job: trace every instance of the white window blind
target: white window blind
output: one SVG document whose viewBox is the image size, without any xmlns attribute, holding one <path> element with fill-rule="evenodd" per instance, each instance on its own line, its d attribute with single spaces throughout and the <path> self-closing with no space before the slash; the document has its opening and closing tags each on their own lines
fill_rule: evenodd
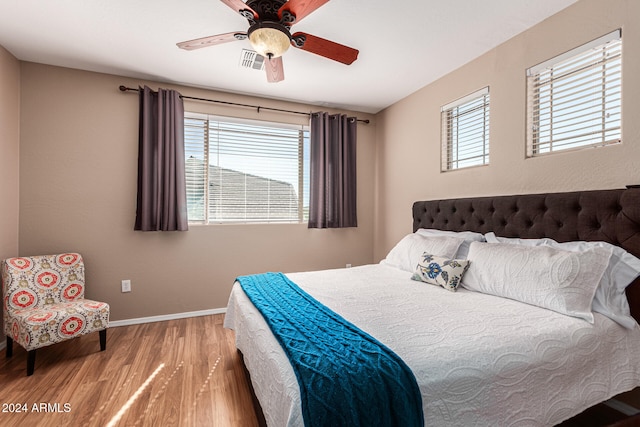
<svg viewBox="0 0 640 427">
<path fill-rule="evenodd" d="M 442 153 L 441 170 L 445 171 L 480 165 L 489 164 L 489 130 L 490 102 L 489 89 L 488 87 L 441 107 L 442 133 Z"/>
<path fill-rule="evenodd" d="M 185 112 L 185 152 L 188 214 L 190 223 L 261 222 L 295 222 L 302 221 L 308 208 L 308 167 L 308 154 L 309 133 L 307 127 L 292 125 L 217 117 Z"/>
<path fill-rule="evenodd" d="M 621 30 L 611 33 L 527 70 L 528 109 L 527 118 L 527 153 L 529 157 L 547 154 L 562 150 L 608 145 L 621 142 L 621 98 L 622 72 L 621 67 L 622 47 Z"/>
</svg>

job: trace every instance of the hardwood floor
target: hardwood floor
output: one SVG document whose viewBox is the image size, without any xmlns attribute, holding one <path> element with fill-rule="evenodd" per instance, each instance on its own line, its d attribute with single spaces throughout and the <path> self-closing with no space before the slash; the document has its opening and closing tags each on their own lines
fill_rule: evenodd
<svg viewBox="0 0 640 427">
<path fill-rule="evenodd" d="M 238 353 L 235 349 L 233 332 L 222 327 L 223 314 L 113 328 L 108 329 L 106 352 L 99 352 L 98 334 L 93 334 L 38 350 L 34 375 L 26 378 L 26 351 L 14 344 L 13 358 L 0 358 L 0 410 L 10 410 L 14 412 L 0 412 L 0 426 L 243 426 L 252 427 L 257 425 L 250 394 Z M 36 412 L 38 408 L 59 412 Z M 27 412 L 14 411 L 26 408 Z"/>
<path fill-rule="evenodd" d="M 35 426 L 228 426 L 257 427 L 258 424 L 239 354 L 235 350 L 233 332 L 222 327 L 224 314 L 113 328 L 108 331 L 107 350 L 100 353 L 98 334 L 93 334 L 38 350 L 34 375 L 26 378 L 26 352 L 14 343 L 14 356 L 9 359 L 0 354 L 0 426 Z M 601 427 L 625 418 L 622 414 L 602 404 L 560 425 L 563 427 Z M 27 412 L 16 412 L 20 408 Z"/>
</svg>

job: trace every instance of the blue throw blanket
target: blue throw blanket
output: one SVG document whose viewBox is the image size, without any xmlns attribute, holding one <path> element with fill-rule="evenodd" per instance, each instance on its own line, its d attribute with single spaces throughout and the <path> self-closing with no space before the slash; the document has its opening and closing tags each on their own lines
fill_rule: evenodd
<svg viewBox="0 0 640 427">
<path fill-rule="evenodd" d="M 281 273 L 268 273 L 237 278 L 247 296 L 260 311 L 287 355 L 299 382 L 304 422 L 306 427 L 317 426 L 393 426 L 404 427 L 423 426 L 424 422 L 420 392 L 413 373 L 399 357 L 387 347 L 316 300 Z"/>
</svg>

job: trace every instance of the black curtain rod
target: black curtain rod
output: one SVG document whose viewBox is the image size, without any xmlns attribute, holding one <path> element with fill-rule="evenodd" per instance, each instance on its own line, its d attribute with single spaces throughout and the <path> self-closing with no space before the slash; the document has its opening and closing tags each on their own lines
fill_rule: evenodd
<svg viewBox="0 0 640 427">
<path fill-rule="evenodd" d="M 258 113 L 261 110 L 266 110 L 282 112 L 287 113 L 304 115 L 311 116 L 311 113 L 267 107 L 263 107 L 255 105 L 237 103 L 203 98 L 180 95 L 181 99 L 187 99 L 199 101 L 216 103 L 235 106 L 253 108 L 257 109 Z M 124 92 L 131 91 L 139 92 L 139 89 L 127 87 L 123 85 L 119 86 L 120 91 Z M 362 123 L 369 124 L 371 120 L 367 119 L 356 119 L 357 121 Z"/>
</svg>

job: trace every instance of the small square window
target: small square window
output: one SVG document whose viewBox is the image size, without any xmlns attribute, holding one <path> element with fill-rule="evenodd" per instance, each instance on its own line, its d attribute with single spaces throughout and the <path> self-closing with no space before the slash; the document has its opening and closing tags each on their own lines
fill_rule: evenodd
<svg viewBox="0 0 640 427">
<path fill-rule="evenodd" d="M 527 70 L 528 105 L 527 110 L 527 157 L 538 156 L 564 150 L 610 145 L 621 142 L 622 45 L 621 30 L 616 31 L 540 64 Z"/>
<path fill-rule="evenodd" d="M 488 87 L 441 107 L 442 133 L 442 155 L 441 170 L 445 171 L 480 165 L 485 165 L 489 163 L 489 106 L 490 102 L 489 91 Z"/>
</svg>

